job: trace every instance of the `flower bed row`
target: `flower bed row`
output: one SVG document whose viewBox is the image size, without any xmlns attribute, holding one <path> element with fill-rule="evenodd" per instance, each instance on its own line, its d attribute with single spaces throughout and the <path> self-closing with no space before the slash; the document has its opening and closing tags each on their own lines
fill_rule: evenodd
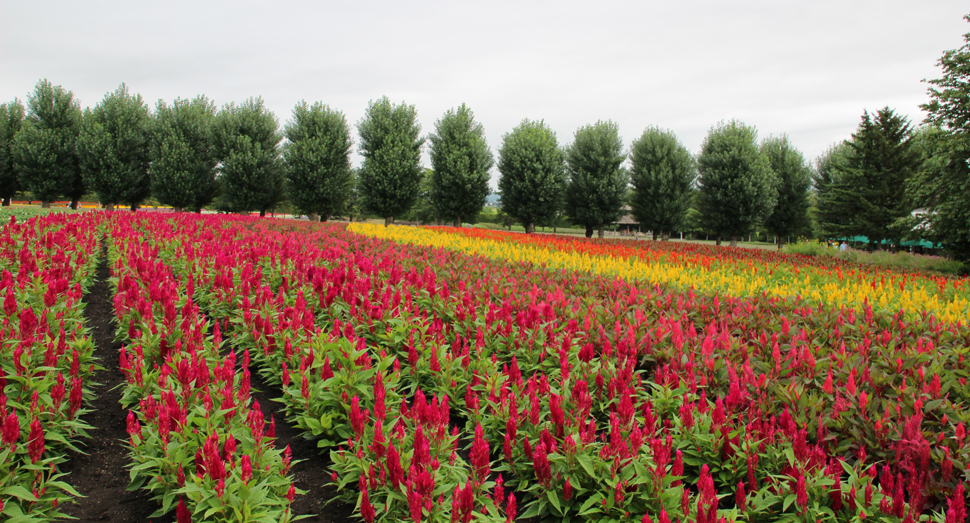
<svg viewBox="0 0 970 523">
<path fill-rule="evenodd" d="M 193 302 L 193 281 L 176 276 L 157 256 L 157 250 L 146 243 L 145 235 L 156 232 L 135 227 L 137 220 L 114 216 L 111 221 L 109 256 L 116 292 L 114 303 L 118 320 L 118 337 L 126 342 L 119 357 L 127 382 L 122 401 L 126 408 L 134 408 L 128 415 L 131 455 L 131 488 L 145 488 L 161 505 L 153 518 L 175 510 L 179 523 L 194 521 L 248 521 L 285 522 L 293 519 L 289 506 L 297 492 L 288 474 L 292 463 L 289 449 L 275 449 L 275 419 L 266 419 L 250 395 L 249 354 L 244 351 L 238 364 L 235 352 L 225 350 L 219 324 L 209 321 Z"/>
<path fill-rule="evenodd" d="M 93 373 L 93 345 L 84 326 L 82 292 L 92 284 L 97 260 L 90 254 L 99 252 L 99 218 L 92 215 L 80 216 L 51 215 L 18 223 L 14 217 L 0 231 L 0 359 L 0 479 L 0 513 L 6 521 L 31 522 L 50 521 L 64 515 L 58 508 L 78 495 L 57 468 L 66 461 L 68 450 L 77 450 L 89 427 L 81 418 L 87 411 L 83 405 L 91 399 L 90 380 Z"/>
<path fill-rule="evenodd" d="M 351 230 L 362 234 L 423 245 L 441 247 L 503 260 L 538 263 L 550 268 L 563 268 L 670 285 L 685 290 L 693 288 L 701 292 L 740 296 L 768 295 L 786 297 L 799 296 L 813 303 L 862 308 L 867 304 L 880 311 L 892 313 L 901 309 L 912 315 L 928 313 L 945 322 L 967 321 L 970 310 L 970 280 L 907 273 L 840 261 L 830 262 L 807 256 L 783 254 L 757 249 L 735 249 L 666 242 L 633 242 L 621 240 L 592 240 L 541 235 L 528 235 L 476 229 L 439 227 L 424 229 L 397 227 L 390 228 L 358 223 L 351 225 Z"/>
<path fill-rule="evenodd" d="M 249 348 L 266 373 L 281 382 L 291 415 L 332 452 L 338 484 L 353 487 L 363 518 L 438 520 L 470 517 L 504 520 L 513 512 L 557 518 L 734 520 L 846 518 L 866 514 L 902 521 L 935 512 L 959 515 L 963 499 L 955 496 L 967 463 L 964 359 L 970 335 L 963 325 L 862 310 L 814 306 L 769 297 L 740 298 L 696 295 L 579 272 L 551 271 L 524 264 L 513 265 L 449 251 L 360 238 L 336 226 L 288 225 L 252 220 L 225 222 L 210 218 L 203 228 L 182 217 L 177 224 L 145 221 L 163 258 L 179 273 L 195 282 L 195 297 L 213 315 L 231 320 L 234 345 Z"/>
</svg>

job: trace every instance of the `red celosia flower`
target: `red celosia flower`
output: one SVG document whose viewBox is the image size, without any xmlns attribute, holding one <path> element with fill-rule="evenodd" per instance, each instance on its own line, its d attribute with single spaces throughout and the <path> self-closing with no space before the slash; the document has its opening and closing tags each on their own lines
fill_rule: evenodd
<svg viewBox="0 0 970 523">
<path fill-rule="evenodd" d="M 470 460 L 475 473 L 478 484 L 484 483 L 490 472 L 489 451 L 489 446 L 483 435 L 483 428 L 480 423 L 476 425 L 474 439 L 470 454 Z"/>
<path fill-rule="evenodd" d="M 552 478 L 551 473 L 550 465 L 547 457 L 547 453 L 544 444 L 540 443 L 533 450 L 533 466 L 539 483 L 548 488 Z"/>
<path fill-rule="evenodd" d="M 964 523 L 966 519 L 966 511 L 964 489 L 962 482 L 956 488 L 954 495 L 947 500 L 946 523 Z"/>
<path fill-rule="evenodd" d="M 188 509 L 185 504 L 184 499 L 180 497 L 176 512 L 177 523 L 192 523 L 191 515 Z"/>
<path fill-rule="evenodd" d="M 20 433 L 20 429 L 19 420 L 15 412 L 11 412 L 4 420 L 2 431 L 2 437 L 4 445 L 14 445 L 19 437 Z"/>
<path fill-rule="evenodd" d="M 350 414 L 350 420 L 352 428 L 359 439 L 363 434 L 365 421 L 360 408 L 358 396 L 355 394 L 351 401 Z"/>
<path fill-rule="evenodd" d="M 563 491 L 563 496 L 564 500 L 568 501 L 572 497 L 572 493 L 573 489 L 571 484 L 568 478 L 566 478 Z"/>
<path fill-rule="evenodd" d="M 801 470 L 797 470 L 796 489 L 796 502 L 803 512 L 807 509 L 807 495 L 805 478 Z"/>
<path fill-rule="evenodd" d="M 517 509 L 516 500 L 514 493 L 510 493 L 508 499 L 506 510 L 506 523 L 510 523 L 515 520 L 516 514 Z"/>
<path fill-rule="evenodd" d="M 292 503 L 295 497 L 296 493 L 295 485 L 291 484 L 288 490 L 286 497 L 289 503 Z"/>
<path fill-rule="evenodd" d="M 40 424 L 40 420 L 35 419 L 34 421 L 30 422 L 30 436 L 27 445 L 27 452 L 30 456 L 30 463 L 36 463 L 44 454 L 44 430 Z"/>
<path fill-rule="evenodd" d="M 421 523 L 422 519 L 423 504 L 421 495 L 409 486 L 407 493 L 407 500 L 409 507 L 410 514 L 414 523 Z"/>
<path fill-rule="evenodd" d="M 241 459 L 241 479 L 244 483 L 248 481 L 252 476 L 252 472 L 251 459 L 249 455 L 243 455 Z"/>
<path fill-rule="evenodd" d="M 370 501 L 368 492 L 365 488 L 362 492 L 362 497 L 360 507 L 360 513 L 364 520 L 368 523 L 373 523 L 376 515 L 375 510 Z"/>
</svg>

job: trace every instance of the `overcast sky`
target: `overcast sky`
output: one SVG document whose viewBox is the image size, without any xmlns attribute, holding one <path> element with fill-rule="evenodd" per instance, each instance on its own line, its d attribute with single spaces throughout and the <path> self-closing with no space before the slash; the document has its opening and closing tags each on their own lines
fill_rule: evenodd
<svg viewBox="0 0 970 523">
<path fill-rule="evenodd" d="M 787 134 L 809 161 L 854 131 L 863 112 L 890 106 L 917 124 L 923 117 L 918 106 L 927 100 L 925 79 L 940 76 L 936 62 L 944 50 L 959 48 L 970 27 L 962 18 L 970 9 L 964 0 L 663 1 L 364 1 L 330 2 L 172 1 L 168 2 L 0 0 L 0 102 L 24 98 L 43 77 L 72 91 L 83 107 L 94 105 L 123 81 L 151 104 L 204 94 L 219 105 L 260 95 L 284 126 L 298 100 L 320 101 L 344 112 L 351 126 L 359 122 L 369 101 L 387 95 L 393 102 L 415 104 L 424 134 L 446 110 L 465 102 L 485 127 L 489 144 L 496 154 L 503 136 L 526 118 L 545 120 L 565 146 L 579 126 L 602 119 L 618 122 L 626 146 L 650 125 L 672 129 L 695 154 L 712 124 L 735 118 L 758 128 L 760 137 Z"/>
</svg>

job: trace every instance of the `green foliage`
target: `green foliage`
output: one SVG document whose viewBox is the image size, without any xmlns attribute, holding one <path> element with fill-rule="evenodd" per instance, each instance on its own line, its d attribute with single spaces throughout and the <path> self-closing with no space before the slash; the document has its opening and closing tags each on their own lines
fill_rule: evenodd
<svg viewBox="0 0 970 523">
<path fill-rule="evenodd" d="M 694 158 L 672 131 L 650 127 L 631 145 L 632 177 L 633 191 L 631 201 L 632 213 L 644 229 L 660 233 L 664 239 L 669 233 L 685 226 L 693 195 L 692 188 L 697 178 L 696 163 Z"/>
<path fill-rule="evenodd" d="M 594 228 L 599 229 L 599 236 L 602 237 L 604 224 L 616 222 L 623 214 L 622 210 L 629 182 L 629 175 L 621 166 L 625 158 L 617 124 L 611 121 L 599 121 L 595 124 L 583 126 L 576 131 L 573 144 L 566 149 L 565 154 L 568 183 L 565 190 L 564 207 L 565 213 L 576 223 L 586 227 L 586 236 L 590 237 Z"/>
<path fill-rule="evenodd" d="M 283 150 L 290 202 L 302 213 L 309 215 L 315 213 L 325 220 L 332 216 L 345 213 L 353 181 L 349 154 L 352 144 L 349 127 L 343 113 L 318 102 L 309 107 L 305 101 L 300 101 L 293 110 L 293 120 L 284 128 L 288 143 Z"/>
<path fill-rule="evenodd" d="M 960 259 L 970 260 L 970 162 L 970 144 L 967 139 L 970 134 L 970 33 L 964 35 L 964 45 L 958 49 L 945 51 L 938 62 L 943 71 L 943 77 L 928 81 L 930 101 L 921 108 L 927 112 L 927 122 L 942 129 L 946 136 L 940 140 L 939 149 L 943 162 L 937 176 L 921 177 L 930 196 L 921 202 L 928 207 L 933 239 L 942 242 Z M 964 18 L 970 20 L 970 14 Z"/>
<path fill-rule="evenodd" d="M 701 154 L 698 159 L 700 192 L 698 203 L 704 227 L 732 240 L 732 244 L 771 215 L 777 200 L 778 177 L 772 170 L 768 158 L 758 149 L 756 128 L 735 120 L 714 126 L 703 142 Z"/>
<path fill-rule="evenodd" d="M 62 196 L 67 196 L 76 201 L 84 192 L 75 146 L 81 120 L 81 111 L 71 92 L 60 86 L 53 86 L 47 79 L 39 81 L 33 93 L 28 97 L 27 107 L 28 113 L 20 129 L 15 136 L 12 149 L 15 168 L 18 172 L 23 188 L 30 191 L 46 204 Z"/>
<path fill-rule="evenodd" d="M 225 206 L 232 212 L 267 211 L 283 200 L 283 176 L 279 144 L 282 139 L 276 117 L 265 108 L 261 98 L 251 98 L 240 104 L 228 103 L 216 117 L 213 127 L 213 142 L 217 157 L 221 161 L 220 176 Z"/>
<path fill-rule="evenodd" d="M 13 102 L 0 104 L 0 197 L 3 201 L 3 205 L 9 205 L 10 200 L 21 188 L 12 153 L 12 146 L 15 135 L 20 129 L 24 120 L 25 113 L 23 104 L 16 98 Z"/>
<path fill-rule="evenodd" d="M 359 152 L 364 158 L 359 173 L 358 187 L 360 203 L 364 210 L 374 213 L 385 218 L 385 224 L 392 223 L 395 216 L 403 216 L 413 206 L 418 195 L 422 172 L 420 165 L 420 155 L 424 139 L 420 137 L 420 126 L 417 122 L 415 107 L 404 103 L 394 106 L 386 96 L 369 104 L 365 116 L 357 125 L 360 137 Z"/>
<path fill-rule="evenodd" d="M 847 163 L 848 157 L 852 154 L 852 150 L 845 141 L 833 145 L 815 160 L 812 176 L 817 208 L 815 215 L 819 229 L 819 234 L 824 237 L 838 236 L 840 228 L 848 223 L 848 217 L 841 214 L 837 208 L 832 205 L 833 193 L 834 188 L 841 182 L 841 173 Z"/>
<path fill-rule="evenodd" d="M 771 137 L 763 142 L 761 148 L 763 154 L 768 158 L 771 168 L 778 178 L 778 199 L 773 211 L 764 224 L 767 230 L 778 237 L 778 247 L 782 247 L 784 238 L 808 232 L 810 225 L 808 214 L 809 204 L 809 191 L 811 184 L 811 173 L 802 154 L 792 146 L 786 135 L 777 138 Z"/>
<path fill-rule="evenodd" d="M 96 193 L 100 202 L 110 208 L 116 204 L 139 205 L 151 194 L 151 185 L 148 173 L 151 118 L 148 107 L 139 94 L 131 96 L 126 85 L 122 84 L 117 90 L 109 94 L 91 111 L 85 111 L 77 146 L 77 151 L 84 180 L 88 189 Z"/>
<path fill-rule="evenodd" d="M 558 145 L 555 134 L 543 121 L 531 121 L 526 119 L 511 132 L 503 135 L 503 144 L 499 152 L 499 169 L 501 176 L 499 183 L 502 210 L 525 225 L 527 234 L 534 232 L 535 225 L 553 221 L 560 207 L 567 181 L 564 166 L 564 155 Z"/>
<path fill-rule="evenodd" d="M 828 246 L 824 243 L 809 241 L 789 244 L 784 247 L 783 252 L 793 254 L 801 254 L 809 256 L 828 256 L 845 260 L 849 262 L 935 274 L 960 275 L 965 271 L 962 263 L 938 256 L 914 254 L 902 251 L 894 253 L 887 251 L 868 252 L 855 249 L 840 250 L 837 246 Z"/>
<path fill-rule="evenodd" d="M 464 221 L 473 221 L 483 208 L 489 192 L 489 171 L 494 164 L 494 158 L 486 142 L 483 126 L 474 120 L 474 113 L 463 104 L 456 109 L 450 109 L 436 122 L 435 132 L 430 135 L 432 172 L 430 179 L 430 198 L 434 208 L 441 218 L 454 221 L 457 227 Z"/>
<path fill-rule="evenodd" d="M 822 229 L 836 236 L 866 236 L 873 246 L 885 239 L 898 240 L 903 234 L 891 227 L 895 222 L 909 214 L 910 205 L 905 196 L 906 184 L 911 175 L 919 169 L 920 161 L 919 152 L 911 145 L 909 124 L 905 118 L 897 115 L 887 107 L 878 111 L 874 118 L 866 111 L 857 130 L 847 144 L 851 151 L 842 167 L 838 168 L 838 181 L 832 184 L 826 197 L 819 202 L 820 207 L 826 208 L 826 212 L 843 217 L 842 223 L 823 222 Z"/>
<path fill-rule="evenodd" d="M 215 167 L 218 162 L 213 146 L 212 127 L 216 112 L 214 104 L 203 95 L 190 100 L 177 99 L 169 106 L 161 101 L 157 104 L 150 155 L 151 161 L 150 171 L 153 196 L 161 203 L 179 209 L 198 210 L 208 205 L 217 196 L 218 186 L 215 177 Z"/>
</svg>

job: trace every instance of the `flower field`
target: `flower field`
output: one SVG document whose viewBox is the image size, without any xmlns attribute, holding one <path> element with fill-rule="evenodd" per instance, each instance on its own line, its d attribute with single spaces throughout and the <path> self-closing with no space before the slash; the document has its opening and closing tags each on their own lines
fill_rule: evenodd
<svg viewBox="0 0 970 523">
<path fill-rule="evenodd" d="M 0 499 L 21 511 L 54 509 L 70 495 L 69 478 L 58 477 L 56 445 L 33 461 L 31 427 L 37 419 L 47 435 L 66 430 L 63 446 L 84 435 L 83 408 L 63 399 L 57 375 L 83 398 L 86 340 L 76 299 L 88 283 L 102 233 L 110 264 L 125 390 L 133 482 L 159 501 L 159 514 L 174 512 L 179 521 L 286 521 L 292 519 L 291 453 L 274 445 L 275 423 L 294 423 L 327 454 L 337 491 L 363 521 L 467 522 L 524 520 L 673 522 L 768 521 L 965 521 L 964 486 L 968 478 L 967 412 L 968 290 L 966 282 L 756 251 L 566 239 L 447 228 L 423 229 L 280 221 L 233 217 L 112 213 L 49 217 L 3 228 L 0 259 L 15 269 L 4 275 L 3 371 L 6 412 L 14 412 L 21 432 L 11 446 L 4 424 L 2 468 L 27 472 L 3 476 Z M 281 401 L 277 417 L 264 418 L 249 392 L 250 372 L 259 372 Z M 58 342 L 77 348 L 77 356 L 59 357 Z M 28 310 L 43 318 L 32 330 Z"/>
</svg>

